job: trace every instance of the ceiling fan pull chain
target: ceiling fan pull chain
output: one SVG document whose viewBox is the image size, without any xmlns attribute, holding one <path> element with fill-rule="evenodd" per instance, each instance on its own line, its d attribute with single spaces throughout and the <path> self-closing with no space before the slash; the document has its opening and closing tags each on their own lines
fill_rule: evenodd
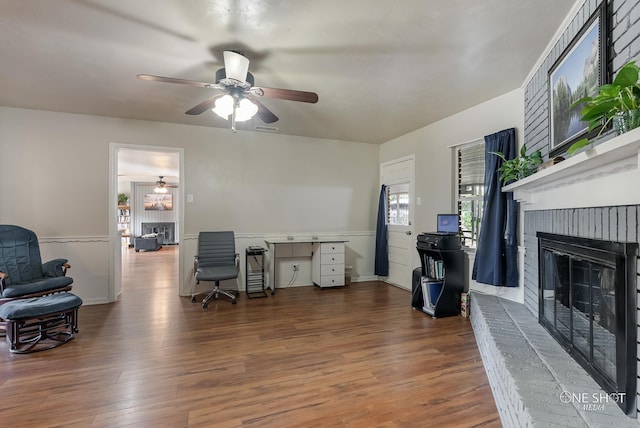
<svg viewBox="0 0 640 428">
<path fill-rule="evenodd" d="M 236 131 L 236 125 L 235 127 L 236 121 L 236 106 L 234 105 L 232 112 L 231 130 L 235 133 Z"/>
</svg>

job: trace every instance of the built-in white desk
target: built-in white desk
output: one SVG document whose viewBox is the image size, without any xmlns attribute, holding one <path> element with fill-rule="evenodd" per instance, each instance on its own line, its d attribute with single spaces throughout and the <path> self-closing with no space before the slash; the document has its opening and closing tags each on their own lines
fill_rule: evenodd
<svg viewBox="0 0 640 428">
<path fill-rule="evenodd" d="M 328 287 L 336 287 L 345 285 L 345 246 L 346 240 L 320 239 L 315 240 L 264 240 L 270 250 L 271 254 L 270 267 L 270 275 L 272 280 L 269 286 L 273 295 L 275 293 L 277 282 L 277 259 L 288 258 L 311 258 L 311 275 L 313 283 L 321 288 Z"/>
</svg>

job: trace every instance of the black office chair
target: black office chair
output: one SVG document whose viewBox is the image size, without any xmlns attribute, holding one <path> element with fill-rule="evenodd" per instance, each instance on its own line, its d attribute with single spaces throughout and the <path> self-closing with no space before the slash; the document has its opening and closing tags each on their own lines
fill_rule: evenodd
<svg viewBox="0 0 640 428">
<path fill-rule="evenodd" d="M 194 273 L 197 285 L 201 281 L 215 281 L 214 287 L 208 295 L 203 299 L 202 304 L 203 308 L 207 308 L 209 300 L 217 297 L 221 294 L 230 298 L 232 304 L 236 304 L 236 299 L 239 295 L 239 291 L 224 290 L 219 287 L 220 280 L 237 279 L 239 270 L 239 256 L 235 250 L 235 239 L 233 231 L 222 231 L 218 232 L 200 232 L 198 240 L 198 253 L 194 259 Z M 195 304 L 197 295 L 203 293 L 196 293 L 194 289 L 191 300 Z"/>
</svg>

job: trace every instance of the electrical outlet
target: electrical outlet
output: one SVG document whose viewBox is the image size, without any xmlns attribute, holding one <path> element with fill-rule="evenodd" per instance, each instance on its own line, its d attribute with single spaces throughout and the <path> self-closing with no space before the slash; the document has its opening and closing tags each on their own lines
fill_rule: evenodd
<svg viewBox="0 0 640 428">
<path fill-rule="evenodd" d="M 299 265 L 296 263 L 295 262 L 292 266 L 293 271 L 299 271 Z"/>
</svg>

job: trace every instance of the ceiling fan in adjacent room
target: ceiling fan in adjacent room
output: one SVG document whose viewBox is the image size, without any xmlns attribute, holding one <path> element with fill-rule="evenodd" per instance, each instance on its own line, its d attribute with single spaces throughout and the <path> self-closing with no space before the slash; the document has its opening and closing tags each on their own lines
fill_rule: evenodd
<svg viewBox="0 0 640 428">
<path fill-rule="evenodd" d="M 159 176 L 159 180 L 155 182 L 156 186 L 154 189 L 154 193 L 166 193 L 168 192 L 167 188 L 176 188 L 179 186 L 172 184 L 168 184 L 163 180 L 164 176 Z"/>
<path fill-rule="evenodd" d="M 197 81 L 143 74 L 137 75 L 138 79 L 158 82 L 171 83 L 215 89 L 219 92 L 188 110 L 185 114 L 198 115 L 210 109 L 219 116 L 227 120 L 231 119 L 231 129 L 235 132 L 235 122 L 247 121 L 256 115 L 266 124 L 278 121 L 278 117 L 259 101 L 261 97 L 311 103 L 317 103 L 318 95 L 312 92 L 254 86 L 254 76 L 248 71 L 249 65 L 249 59 L 235 51 L 223 51 L 225 68 L 217 70 L 215 83 Z"/>
</svg>

